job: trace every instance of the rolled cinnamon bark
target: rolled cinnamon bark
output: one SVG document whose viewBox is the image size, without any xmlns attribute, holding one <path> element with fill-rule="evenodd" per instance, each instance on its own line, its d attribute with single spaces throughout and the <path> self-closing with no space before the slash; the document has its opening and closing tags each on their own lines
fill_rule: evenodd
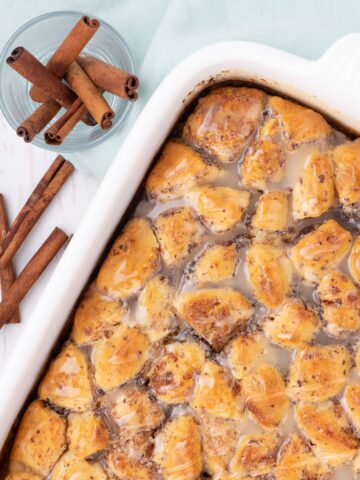
<svg viewBox="0 0 360 480">
<path fill-rule="evenodd" d="M 122 70 L 95 57 L 83 54 L 76 60 L 85 71 L 97 87 L 99 87 L 117 96 L 119 96 L 127 100 L 134 101 L 138 98 L 137 90 L 139 85 L 138 77 L 132 74 Z"/>
<path fill-rule="evenodd" d="M 44 135 L 45 142 L 50 145 L 61 145 L 66 137 L 72 130 L 81 119 L 87 111 L 85 106 L 80 99 L 77 99 L 69 110 L 68 110 L 46 131 Z"/>
<path fill-rule="evenodd" d="M 72 62 L 76 60 L 80 53 L 96 32 L 100 26 L 100 22 L 96 19 L 91 19 L 87 16 L 82 16 L 52 56 L 46 66 L 51 71 L 60 79 L 61 79 Z M 39 102 L 47 101 L 49 98 L 45 93 L 35 85 L 33 85 L 30 90 L 30 95 L 33 100 Z"/>
<path fill-rule="evenodd" d="M 27 264 L 12 285 L 7 295 L 0 304 L 0 327 L 9 321 L 16 311 L 21 301 L 45 269 L 68 239 L 68 236 L 60 229 L 56 227 L 47 239 Z"/>
<path fill-rule="evenodd" d="M 0 268 L 0 283 L 1 295 L 3 301 L 8 293 L 15 280 L 15 274 L 12 263 L 11 261 L 8 265 L 3 268 Z M 0 195 L 0 240 L 4 238 L 7 232 L 8 227 L 8 223 L 4 199 L 1 193 Z M 10 319 L 8 323 L 20 323 L 20 317 L 18 307 L 14 314 Z"/>
<path fill-rule="evenodd" d="M 59 104 L 52 100 L 51 100 L 41 105 L 26 119 L 19 126 L 16 131 L 18 136 L 22 137 L 26 143 L 31 142 L 36 135 L 42 131 L 45 127 L 57 114 L 61 107 Z"/>
<path fill-rule="evenodd" d="M 66 108 L 69 108 L 76 99 L 76 96 L 72 90 L 66 85 L 53 73 L 43 65 L 28 51 L 22 47 L 17 47 L 6 60 L 8 65 L 32 83 L 41 89 L 52 99 Z"/>
<path fill-rule="evenodd" d="M 66 80 L 82 101 L 85 106 L 103 130 L 112 127 L 112 120 L 114 117 L 114 113 L 110 106 L 103 97 L 84 70 L 81 68 L 77 62 L 73 62 L 68 69 L 65 75 Z"/>
</svg>

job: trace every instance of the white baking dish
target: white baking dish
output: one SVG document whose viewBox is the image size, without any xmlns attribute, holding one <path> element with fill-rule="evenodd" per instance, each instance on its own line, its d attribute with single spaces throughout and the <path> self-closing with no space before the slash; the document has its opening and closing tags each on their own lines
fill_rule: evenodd
<svg viewBox="0 0 360 480">
<path fill-rule="evenodd" d="M 355 131 L 360 132 L 360 34 L 352 34 L 339 40 L 318 61 L 308 61 L 270 47 L 246 42 L 229 42 L 212 45 L 193 54 L 178 65 L 164 80 L 151 98 L 124 142 L 100 187 L 81 224 L 60 261 L 30 320 L 26 325 L 14 349 L 0 380 L 0 448 L 4 443 L 9 431 L 67 319 L 79 295 L 144 176 L 147 168 L 187 102 L 212 79 L 233 78 L 256 82 L 293 97 L 325 113 Z"/>
</svg>

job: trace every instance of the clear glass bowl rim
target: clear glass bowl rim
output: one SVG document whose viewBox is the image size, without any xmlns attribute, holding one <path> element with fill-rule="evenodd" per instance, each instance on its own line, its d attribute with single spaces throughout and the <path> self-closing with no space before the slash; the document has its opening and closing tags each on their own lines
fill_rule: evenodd
<svg viewBox="0 0 360 480">
<path fill-rule="evenodd" d="M 125 53 L 131 69 L 131 73 L 136 74 L 134 62 L 131 53 L 130 49 L 127 43 L 114 27 L 96 15 L 75 10 L 59 10 L 45 13 L 33 18 L 25 23 L 12 34 L 5 44 L 0 54 L 0 71 L 5 65 L 7 56 L 10 54 L 10 46 L 22 32 L 28 29 L 45 19 L 66 15 L 78 15 L 81 17 L 85 15 L 90 17 L 97 18 L 104 27 L 115 37 L 117 42 L 122 46 Z M 82 145 L 80 145 L 75 148 L 70 148 L 48 145 L 44 142 L 40 142 L 36 136 L 32 142 L 32 144 L 40 148 L 51 151 L 69 153 L 90 149 L 102 143 L 110 138 L 116 131 L 120 123 L 124 123 L 132 108 L 134 102 L 129 102 L 128 107 L 124 113 L 116 118 L 111 129 L 107 130 L 104 134 L 90 145 L 86 142 Z M 16 131 L 18 125 L 13 122 L 8 112 L 1 94 L 0 95 L 0 109 L 8 124 Z"/>
</svg>

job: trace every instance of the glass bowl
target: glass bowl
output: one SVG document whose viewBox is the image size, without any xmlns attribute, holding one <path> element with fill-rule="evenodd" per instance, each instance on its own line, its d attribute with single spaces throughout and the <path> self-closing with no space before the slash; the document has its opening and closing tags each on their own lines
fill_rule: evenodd
<svg viewBox="0 0 360 480">
<path fill-rule="evenodd" d="M 71 29 L 84 13 L 75 11 L 58 11 L 39 16 L 28 22 L 15 32 L 6 44 L 0 56 L 0 107 L 8 123 L 16 130 L 20 123 L 30 115 L 39 105 L 30 98 L 29 91 L 32 85 L 7 65 L 6 59 L 15 47 L 24 46 L 44 64 L 46 63 Z M 43 149 L 60 152 L 73 152 L 87 149 L 99 144 L 107 139 L 124 124 L 125 120 L 131 109 L 133 103 L 106 92 L 105 97 L 115 113 L 112 129 L 103 130 L 97 125 L 93 127 L 88 126 L 80 121 L 60 146 L 49 145 L 45 143 L 43 133 L 47 127 L 34 138 L 32 143 Z M 103 20 L 99 19 L 102 25 L 84 49 L 83 53 L 88 53 L 131 73 L 135 73 L 133 61 L 128 47 L 126 43 L 116 30 Z M 63 108 L 48 126 L 55 121 L 64 111 Z"/>
</svg>

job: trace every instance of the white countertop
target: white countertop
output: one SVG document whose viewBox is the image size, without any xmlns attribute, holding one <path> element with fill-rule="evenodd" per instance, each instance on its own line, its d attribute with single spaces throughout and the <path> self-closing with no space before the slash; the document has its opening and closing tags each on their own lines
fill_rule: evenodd
<svg viewBox="0 0 360 480">
<path fill-rule="evenodd" d="M 42 150 L 29 144 L 25 144 L 10 127 L 0 113 L 0 191 L 4 196 L 10 223 L 12 221 L 46 170 L 55 158 L 55 153 Z M 19 272 L 49 235 L 55 226 L 62 228 L 68 235 L 74 233 L 100 182 L 94 178 L 86 176 L 78 172 L 74 172 L 46 210 L 15 257 L 14 264 L 17 274 Z M 57 262 L 55 258 L 22 302 L 20 309 L 21 324 L 6 325 L 0 329 L 0 372 L 4 365 L 13 345 L 32 311 Z M 71 153 L 64 157 L 71 160 Z"/>
</svg>

